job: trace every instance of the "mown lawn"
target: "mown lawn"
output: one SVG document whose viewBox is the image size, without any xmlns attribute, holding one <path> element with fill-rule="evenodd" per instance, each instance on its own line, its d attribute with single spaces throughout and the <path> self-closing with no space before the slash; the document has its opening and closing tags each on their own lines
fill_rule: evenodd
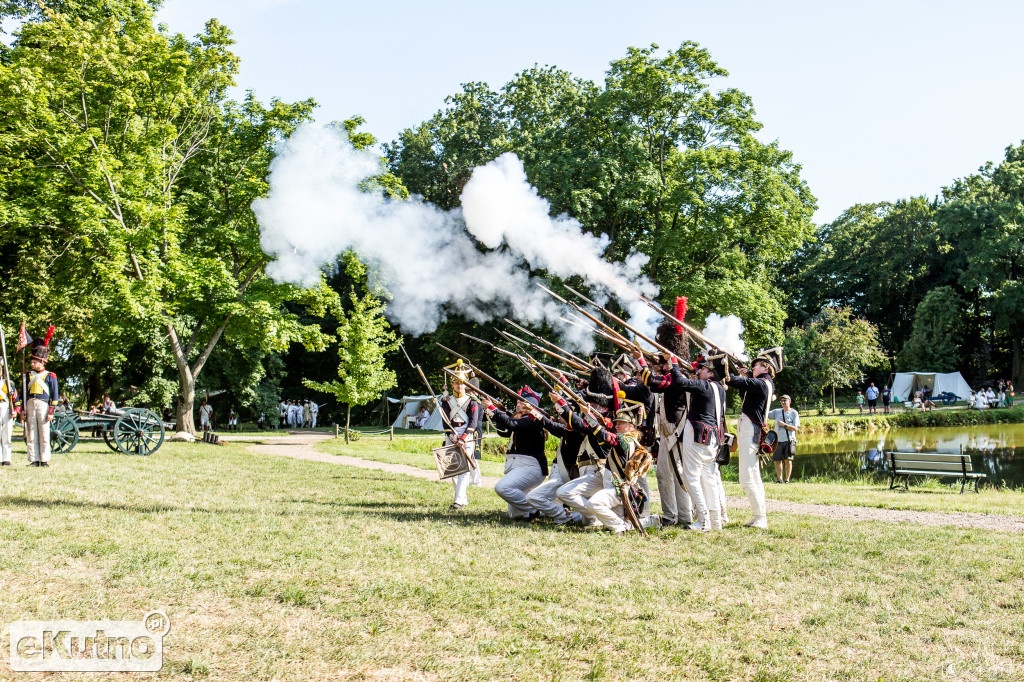
<svg viewBox="0 0 1024 682">
<path fill-rule="evenodd" d="M 959 494 L 959 484 L 953 486 L 948 479 L 915 480 L 909 491 L 888 489 L 888 479 L 865 477 L 859 480 L 798 482 L 782 485 L 775 483 L 774 468 L 763 472 L 767 498 L 786 501 L 927 511 L 991 513 L 1024 516 L 1024 491 L 983 487 L 978 494 L 971 493 Z M 394 440 L 365 438 L 347 445 L 341 440 L 325 440 L 316 445 L 317 449 L 332 454 L 343 454 L 375 461 L 404 464 L 428 470 L 437 469 L 429 449 L 438 445 L 440 439 L 398 438 Z M 742 496 L 735 465 L 722 469 L 726 492 L 730 496 Z M 482 463 L 481 470 L 484 475 L 501 476 L 504 470 L 497 455 Z M 657 489 L 657 483 L 653 471 L 648 478 L 653 491 Z M 502 438 L 494 442 L 507 443 Z"/>
<path fill-rule="evenodd" d="M 494 492 L 470 488 L 471 506 L 459 516 L 445 514 L 451 488 L 407 477 L 250 453 L 242 445 L 214 446 L 169 444 L 148 459 L 113 455 L 101 445 L 84 444 L 46 470 L 17 466 L 0 470 L 0 532 L 5 548 L 0 616 L 6 623 L 24 619 L 133 619 L 154 608 L 166 610 L 172 623 L 161 677 L 180 679 L 523 679 L 1016 680 L 1024 676 L 1024 546 L 1019 535 L 900 524 L 850 523 L 775 514 L 768 532 L 732 527 L 713 535 L 670 531 L 645 538 L 507 522 Z M 0 677 L 30 678 L 9 671 L 5 656 Z"/>
</svg>

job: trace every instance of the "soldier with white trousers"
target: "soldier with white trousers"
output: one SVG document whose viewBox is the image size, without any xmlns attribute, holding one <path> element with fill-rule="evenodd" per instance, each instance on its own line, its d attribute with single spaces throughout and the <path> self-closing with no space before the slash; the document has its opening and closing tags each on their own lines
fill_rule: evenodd
<svg viewBox="0 0 1024 682">
<path fill-rule="evenodd" d="M 749 372 L 744 368 L 740 370 L 740 376 L 727 376 L 726 384 L 739 390 L 743 400 L 737 429 L 739 478 L 741 487 L 747 495 L 752 512 L 752 516 L 745 526 L 766 529 L 767 525 L 765 492 L 760 470 L 759 456 L 763 435 L 767 430 L 767 416 L 774 391 L 773 380 L 776 372 L 783 368 L 782 349 L 777 347 L 759 352 Z"/>
<path fill-rule="evenodd" d="M 52 326 L 45 340 L 35 340 L 32 345 L 31 368 L 23 377 L 24 408 L 21 414 L 25 430 L 29 464 L 38 467 L 48 467 L 51 456 L 49 425 L 53 418 L 54 411 L 59 403 L 59 394 L 56 374 L 45 370 L 49 351 L 48 344 L 53 330 Z"/>
</svg>

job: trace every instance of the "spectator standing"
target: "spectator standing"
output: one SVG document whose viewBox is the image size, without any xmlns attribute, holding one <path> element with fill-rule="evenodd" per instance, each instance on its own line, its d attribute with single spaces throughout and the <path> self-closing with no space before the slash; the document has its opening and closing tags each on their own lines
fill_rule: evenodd
<svg viewBox="0 0 1024 682">
<path fill-rule="evenodd" d="M 860 413 L 864 412 L 865 399 L 864 395 L 862 391 L 858 390 L 856 398 L 856 404 Z"/>
<path fill-rule="evenodd" d="M 891 390 L 888 385 L 885 385 L 881 393 L 883 406 L 883 410 L 885 414 L 889 414 L 892 395 Z"/>
<path fill-rule="evenodd" d="M 791 408 L 791 399 L 789 395 L 783 395 L 780 399 L 781 408 L 771 410 L 768 414 L 768 418 L 774 420 L 774 429 L 778 438 L 775 452 L 773 455 L 778 483 L 789 483 L 792 475 L 793 458 L 795 454 L 796 438 L 796 433 L 800 425 L 799 415 L 797 411 Z"/>
<path fill-rule="evenodd" d="M 869 414 L 877 414 L 877 400 L 879 392 L 873 381 L 866 390 L 865 396 L 866 395 L 868 410 Z"/>
<path fill-rule="evenodd" d="M 200 422 L 204 433 L 209 432 L 211 429 L 213 409 L 208 403 L 207 399 L 203 398 L 201 402 L 200 413 Z"/>
<path fill-rule="evenodd" d="M 238 431 L 238 414 L 234 410 L 232 406 L 229 410 L 228 430 L 234 431 Z"/>
</svg>

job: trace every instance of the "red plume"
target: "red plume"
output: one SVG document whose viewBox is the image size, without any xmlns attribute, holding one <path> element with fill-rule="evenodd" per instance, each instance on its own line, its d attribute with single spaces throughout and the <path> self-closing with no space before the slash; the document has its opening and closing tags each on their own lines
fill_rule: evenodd
<svg viewBox="0 0 1024 682">
<path fill-rule="evenodd" d="M 674 317 L 681 321 L 685 320 L 687 309 L 688 298 L 684 296 L 678 296 L 676 299 Z M 681 326 L 676 325 L 677 333 L 682 334 L 683 330 Z"/>
<path fill-rule="evenodd" d="M 44 341 L 44 345 L 47 347 L 54 333 L 55 329 L 54 325 L 50 325 L 45 336 Z"/>
</svg>

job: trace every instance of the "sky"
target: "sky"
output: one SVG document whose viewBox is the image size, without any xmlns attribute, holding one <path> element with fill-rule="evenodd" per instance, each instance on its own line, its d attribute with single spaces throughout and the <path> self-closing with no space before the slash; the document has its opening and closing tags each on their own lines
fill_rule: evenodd
<svg viewBox="0 0 1024 682">
<path fill-rule="evenodd" d="M 624 56 L 628 47 L 655 44 L 669 50 L 688 40 L 699 42 L 730 75 L 712 87 L 735 87 L 750 95 L 763 128 L 758 137 L 792 151 L 819 205 L 814 221 L 828 223 L 853 204 L 937 194 L 954 179 L 974 173 L 984 162 L 1000 160 L 1006 147 L 1024 140 L 1024 43 L 1016 34 L 1024 19 L 1024 2 L 971 1 L 880 2 L 692 1 L 518 0 L 514 3 L 446 0 L 429 2 L 389 1 L 351 3 L 322 0 L 167 0 L 158 17 L 173 31 L 194 35 L 213 16 L 232 29 L 242 59 L 238 90 L 252 89 L 264 102 L 274 96 L 289 101 L 313 97 L 320 105 L 316 118 L 324 122 L 363 115 L 365 128 L 383 142 L 430 117 L 463 82 L 482 81 L 496 89 L 533 64 L 556 66 L 600 84 L 610 61 Z"/>
</svg>

